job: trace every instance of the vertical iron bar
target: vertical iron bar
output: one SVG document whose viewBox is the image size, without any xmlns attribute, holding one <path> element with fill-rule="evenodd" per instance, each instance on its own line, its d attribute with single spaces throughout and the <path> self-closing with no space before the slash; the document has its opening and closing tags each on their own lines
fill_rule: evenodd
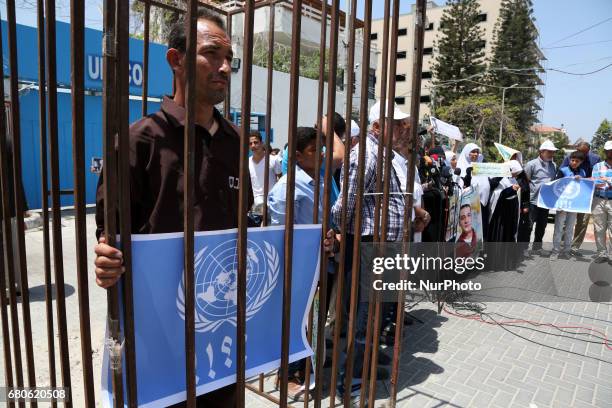
<svg viewBox="0 0 612 408">
<path fill-rule="evenodd" d="M 231 72 L 228 78 L 227 93 L 224 102 L 224 115 L 228 121 L 231 121 Z M 233 15 L 228 13 L 226 18 L 226 22 L 227 32 L 230 39 L 230 44 L 232 40 L 232 27 Z"/>
<path fill-rule="evenodd" d="M 239 197 L 238 234 L 237 251 L 238 267 L 237 288 L 237 344 L 236 389 L 237 397 L 236 404 L 238 408 L 243 408 L 245 404 L 246 342 L 246 309 L 247 305 L 246 284 L 247 261 L 246 257 L 247 245 L 248 210 L 249 192 L 245 187 L 250 177 L 248 166 L 248 147 L 250 130 L 252 69 L 253 54 L 254 6 L 254 0 L 245 0 L 245 6 L 243 36 L 244 37 L 242 83 L 241 120 L 241 133 L 239 179 Z"/>
<path fill-rule="evenodd" d="M 380 134 L 378 138 L 378 160 L 376 172 L 376 185 L 375 189 L 376 193 L 382 192 L 382 186 L 383 142 L 386 129 L 386 112 L 387 90 L 387 84 L 389 53 L 389 29 L 390 7 L 390 0 L 385 0 L 384 10 L 383 33 L 382 67 L 381 84 L 381 96 L 379 100 L 380 111 L 378 122 L 379 122 Z M 372 349 L 372 327 L 373 323 L 372 319 L 368 319 L 366 331 L 364 361 L 362 373 L 362 383 L 360 399 L 360 406 L 364 407 L 367 386 L 365 382 L 369 374 L 370 360 Z M 381 198 L 378 193 L 375 197 L 374 226 L 374 242 L 382 242 L 386 241 L 387 237 L 380 234 Z M 374 295 L 373 291 L 369 294 L 368 311 L 368 316 L 372 316 L 375 314 Z M 391 58 L 397 58 L 394 54 Z"/>
<path fill-rule="evenodd" d="M 119 112 L 117 116 L 118 124 L 118 152 L 119 208 L 121 247 L 125 271 L 122 277 L 122 287 L 124 340 L 126 367 L 126 379 L 128 406 L 136 408 L 137 404 L 137 392 L 135 352 L 134 316 L 132 270 L 131 230 L 130 179 L 130 165 L 129 156 L 130 152 L 129 137 L 129 2 L 122 1 L 117 3 L 116 16 L 116 23 L 117 81 L 116 79 Z"/>
<path fill-rule="evenodd" d="M 103 72 L 103 111 L 104 120 L 103 124 L 104 146 L 103 170 L 104 186 L 104 228 L 106 243 L 111 246 L 116 247 L 117 217 L 117 185 L 118 181 L 117 170 L 117 117 L 118 111 L 117 107 L 116 66 L 116 45 L 115 41 L 116 31 L 116 0 L 104 0 L 104 36 L 103 51 L 104 55 Z M 108 328 L 109 336 L 106 340 L 111 360 L 113 399 L 113 406 L 118 407 L 124 407 L 122 345 L 120 326 L 119 295 L 118 285 L 114 285 L 107 290 Z"/>
<path fill-rule="evenodd" d="M 85 207 L 86 203 L 85 166 L 84 113 L 84 49 L 83 45 L 85 21 L 85 5 L 82 1 L 71 0 L 70 16 L 71 40 L 72 118 L 74 190 L 76 241 L 77 272 L 81 346 L 83 370 L 83 380 L 85 396 L 85 407 L 95 407 L 95 399 L 93 379 L 92 354 L 89 303 L 87 254 L 86 217 Z"/>
<path fill-rule="evenodd" d="M 1 263 L 0 268 L 0 313 L 2 325 L 2 333 L 4 360 L 5 380 L 7 387 L 13 387 L 13 374 L 11 354 L 10 334 L 7 309 L 9 305 L 7 302 L 7 288 L 6 275 L 8 271 L 8 277 L 12 276 L 12 246 L 10 253 L 6 243 L 0 250 Z M 4 234 L 3 241 L 12 240 L 12 235 L 10 232 L 10 213 L 8 209 L 9 196 L 8 179 L 8 166 L 5 155 L 7 130 L 6 123 L 6 102 L 0 110 L 0 183 L 1 203 L 0 215 L 2 215 L 2 230 L 0 234 Z M 16 305 L 13 283 L 9 277 L 9 282 L 10 288 L 9 293 L 10 297 L 9 301 L 12 315 Z M 4 84 L 4 79 L 0 82 L 0 94 L 5 95 Z M 16 360 L 15 364 L 20 366 L 20 354 L 15 353 Z M 0 75 L 4 78 L 4 64 L 0 65 Z M 0 60 L 3 60 L 3 50 L 0 46 Z M 2 33 L 0 27 L 0 44 L 2 40 Z M 20 373 L 20 369 L 15 371 L 17 377 Z M 14 408 L 14 403 L 10 402 L 9 406 Z"/>
<path fill-rule="evenodd" d="M 353 369 L 353 358 L 355 342 L 354 337 L 359 285 L 357 284 L 359 275 L 360 263 L 354 260 L 359 260 L 361 235 L 363 201 L 365 174 L 365 159 L 368 117 L 368 95 L 370 56 L 370 41 L 372 10 L 372 0 L 365 0 L 363 37 L 364 47 L 362 58 L 362 71 L 360 97 L 360 136 L 358 160 L 357 191 L 354 224 L 353 261 L 351 273 L 351 283 L 349 313 L 346 336 L 347 342 L 347 353 L 345 367 L 344 387 L 346 391 L 344 395 L 344 406 L 350 406 L 350 393 Z"/>
<path fill-rule="evenodd" d="M 264 182 L 263 211 L 262 216 L 264 225 L 267 225 L 267 217 L 268 213 L 267 204 L 267 200 L 270 187 L 269 184 L 269 168 L 271 145 L 270 140 L 272 107 L 273 75 L 274 36 L 275 22 L 275 8 L 274 3 L 271 3 L 269 11 L 270 15 L 268 39 L 267 72 L 266 114 L 265 130 L 266 134 L 266 152 L 264 162 L 265 173 Z"/>
<path fill-rule="evenodd" d="M 291 58 L 290 75 L 289 105 L 288 148 L 288 161 L 285 222 L 285 242 L 283 292 L 281 352 L 280 383 L 280 407 L 287 408 L 290 322 L 293 241 L 295 190 L 296 162 L 297 122 L 298 114 L 299 88 L 301 24 L 302 0 L 294 0 L 292 14 Z"/>
<path fill-rule="evenodd" d="M 387 113 L 386 128 L 385 134 L 388 140 L 381 139 L 379 143 L 385 143 L 384 178 L 381 236 L 380 242 L 385 242 L 388 230 L 390 187 L 391 181 L 392 149 L 394 120 L 395 80 L 397 64 L 397 58 L 393 57 L 390 61 L 390 66 L 388 84 Z M 375 310 L 372 343 L 372 357 L 370 373 L 369 396 L 368 405 L 373 407 L 376 395 L 376 379 L 378 359 L 381 321 L 381 307 L 380 292 L 376 291 L 374 295 Z M 398 44 L 399 0 L 394 0 L 393 7 L 391 30 L 391 55 L 396 57 Z M 409 213 L 409 208 L 404 210 Z"/>
<path fill-rule="evenodd" d="M 324 238 L 331 225 L 330 214 L 330 207 L 331 187 L 333 171 L 332 167 L 333 145 L 335 139 L 334 126 L 334 119 L 336 96 L 336 88 L 338 53 L 339 13 L 339 0 L 333 0 L 332 5 L 330 35 L 330 54 L 329 58 L 327 107 L 325 168 L 322 225 L 322 233 Z M 324 252 L 322 241 L 321 246 L 321 260 L 319 280 L 319 303 L 317 343 L 315 382 L 320 385 L 315 390 L 315 399 L 314 404 L 315 408 L 321 408 L 323 376 L 323 368 L 325 357 L 325 326 L 327 314 L 326 306 L 327 290 L 327 276 L 328 258 Z M 319 206 L 317 201 L 314 208 Z"/>
<path fill-rule="evenodd" d="M 345 91 L 346 104 L 345 119 L 347 126 L 347 132 L 345 135 L 345 152 L 343 160 L 342 197 L 342 208 L 346 208 L 348 200 L 347 194 L 348 190 L 349 163 L 352 139 L 350 122 L 351 123 L 353 100 L 354 65 L 355 49 L 357 0 L 351 0 L 350 8 L 351 12 L 349 21 L 345 23 L 345 29 L 349 30 L 348 57 L 347 67 L 348 71 L 345 75 L 347 75 L 348 86 Z M 343 315 L 342 311 L 344 307 L 343 297 L 344 289 L 344 282 L 346 247 L 346 240 L 342 239 L 340 246 L 340 259 L 337 278 L 334 329 L 331 376 L 330 399 L 330 408 L 334 408 L 336 403 L 335 399 L 340 347 L 340 334 L 343 322 Z M 342 211 L 340 230 L 345 232 L 346 228 L 348 215 L 346 211 Z M 369 52 L 369 41 L 364 41 L 364 47 L 362 52 L 366 52 L 366 44 Z M 367 67 L 363 66 L 362 69 L 368 71 Z M 365 97 L 362 93 L 361 98 Z M 365 96 L 367 102 L 367 93 Z"/>
<path fill-rule="evenodd" d="M 326 60 L 325 57 L 326 53 L 327 21 L 327 0 L 321 0 L 321 16 L 319 54 L 319 77 L 317 99 L 317 117 L 316 122 L 317 132 L 316 155 L 320 158 L 322 149 L 319 141 L 322 135 L 322 122 L 324 94 L 324 84 Z M 310 381 L 312 362 L 312 357 L 306 358 L 305 377 L 305 384 L 307 384 L 304 391 L 304 407 L 308 408 L 310 393 Z M 320 160 L 317 160 L 315 164 L 314 197 L 312 202 L 319 203 L 320 191 Z M 309 316 L 307 338 L 308 342 L 312 344 L 313 332 L 312 334 L 313 326 L 314 300 L 309 312 Z M 313 223 L 317 224 L 319 220 L 318 209 L 318 204 L 313 207 Z M 318 299 L 318 291 L 314 299 Z"/>
<path fill-rule="evenodd" d="M 11 134 L 13 145 L 12 155 L 13 163 L 14 207 L 15 205 L 17 241 L 17 251 L 18 257 L 16 266 L 20 274 L 20 283 L 23 326 L 25 342 L 26 360 L 28 372 L 28 384 L 31 388 L 36 386 L 36 380 L 33 347 L 29 298 L 29 291 L 25 242 L 25 226 L 23 221 L 24 213 L 24 198 L 21 192 L 22 184 L 22 171 L 20 117 L 20 106 L 18 86 L 18 79 L 17 34 L 16 27 L 15 0 L 8 0 L 7 6 L 8 42 L 10 77 L 10 95 L 12 112 L 11 117 Z M 30 406 L 36 407 L 37 403 L 33 401 Z M 13 238 L 8 236 L 6 241 Z M 10 213 L 6 217 L 10 219 Z"/>
<path fill-rule="evenodd" d="M 45 302 L 47 325 L 47 339 L 49 366 L 49 385 L 56 388 L 55 348 L 53 316 L 53 304 L 50 247 L 49 215 L 48 206 L 48 162 L 47 135 L 46 96 L 45 45 L 44 22 L 44 4 L 43 0 L 37 0 L 37 18 L 38 52 L 39 96 L 39 115 L 40 137 L 41 161 L 41 188 L 43 231 L 43 253 L 45 288 Z M 57 407 L 57 400 L 51 402 L 53 408 Z"/>
<path fill-rule="evenodd" d="M 197 96 L 196 79 L 197 74 L 196 65 L 197 35 L 197 0 L 189 0 L 185 23 L 187 36 L 185 57 L 186 93 L 184 147 L 184 237 L 185 246 L 184 259 L 185 301 L 185 330 L 186 374 L 187 407 L 196 408 L 196 372 L 195 349 L 195 303 L 194 248 L 194 214 L 193 205 L 194 201 L 195 145 L 195 117 Z"/>
<path fill-rule="evenodd" d="M 410 131 L 410 139 L 411 153 L 408 159 L 408 167 L 407 194 L 405 198 L 405 206 L 403 240 L 403 253 L 409 253 L 410 248 L 411 220 L 411 214 L 413 203 L 413 197 L 412 193 L 414 187 L 418 120 L 419 116 L 421 85 L 421 78 L 423 57 L 424 35 L 424 26 L 426 19 L 426 4 L 425 0 L 417 0 L 416 3 L 414 44 L 413 51 L 414 55 L 411 97 L 411 107 L 410 118 L 411 122 Z M 399 364 L 401 356 L 401 352 L 404 316 L 405 309 L 404 304 L 405 300 L 403 291 L 400 291 L 398 295 L 397 315 L 396 320 L 396 335 L 394 341 L 394 350 L 392 366 L 390 397 L 390 406 L 395 408 L 397 399 L 397 385 L 399 373 Z"/>
<path fill-rule="evenodd" d="M 143 117 L 147 115 L 148 105 L 148 89 L 149 67 L 150 24 L 150 9 L 151 5 L 148 0 L 140 0 L 144 2 L 144 17 L 143 15 L 144 23 L 143 56 L 143 72 L 142 95 L 142 115 Z"/>
</svg>

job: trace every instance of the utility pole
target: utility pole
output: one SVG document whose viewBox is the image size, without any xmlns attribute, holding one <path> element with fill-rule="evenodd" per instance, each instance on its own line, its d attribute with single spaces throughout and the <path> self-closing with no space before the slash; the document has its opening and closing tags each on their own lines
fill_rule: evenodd
<svg viewBox="0 0 612 408">
<path fill-rule="evenodd" d="M 513 88 L 519 85 L 520 84 L 516 83 L 508 87 L 504 87 L 502 90 L 502 99 L 501 112 L 500 123 L 499 138 L 499 142 L 497 143 L 501 144 L 502 140 L 502 133 L 504 113 L 505 95 L 505 90 Z"/>
</svg>

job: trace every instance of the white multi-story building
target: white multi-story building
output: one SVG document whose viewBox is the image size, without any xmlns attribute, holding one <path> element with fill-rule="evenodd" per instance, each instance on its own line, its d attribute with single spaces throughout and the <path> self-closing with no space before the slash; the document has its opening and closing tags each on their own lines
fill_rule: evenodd
<svg viewBox="0 0 612 408">
<path fill-rule="evenodd" d="M 410 12 L 399 16 L 396 86 L 396 102 L 403 111 L 410 111 L 413 64 L 414 58 L 413 52 L 414 44 L 415 6 L 413 5 Z M 437 50 L 434 44 L 441 34 L 440 27 L 440 22 L 446 6 L 441 6 L 432 1 L 427 1 L 424 43 L 424 54 L 423 58 L 421 91 L 419 112 L 421 117 L 430 113 L 430 103 L 435 89 L 432 84 L 432 67 L 436 57 Z M 480 8 L 479 23 L 483 32 L 485 60 L 492 56 L 495 25 L 499 16 L 501 0 L 479 0 Z M 383 46 L 382 42 L 383 20 L 373 20 L 371 41 L 380 51 Z M 382 55 L 379 53 L 376 74 L 376 98 L 380 97 Z M 540 59 L 544 60 L 544 55 L 540 53 Z"/>
</svg>

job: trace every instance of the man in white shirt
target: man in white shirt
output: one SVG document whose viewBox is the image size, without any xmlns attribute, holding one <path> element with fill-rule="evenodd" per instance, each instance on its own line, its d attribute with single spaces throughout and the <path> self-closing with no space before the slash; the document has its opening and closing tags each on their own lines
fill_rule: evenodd
<svg viewBox="0 0 612 408">
<path fill-rule="evenodd" d="M 269 166 L 266 172 L 265 167 L 265 146 L 262 141 L 262 137 L 259 131 L 251 131 L 249 141 L 249 145 L 252 155 L 249 159 L 249 169 L 254 198 L 253 213 L 261 215 L 263 211 L 264 199 L 264 186 L 266 174 L 269 179 L 269 185 L 268 192 L 272 189 L 277 180 L 277 176 L 281 174 L 282 166 L 282 160 L 280 155 L 270 155 Z"/>
</svg>

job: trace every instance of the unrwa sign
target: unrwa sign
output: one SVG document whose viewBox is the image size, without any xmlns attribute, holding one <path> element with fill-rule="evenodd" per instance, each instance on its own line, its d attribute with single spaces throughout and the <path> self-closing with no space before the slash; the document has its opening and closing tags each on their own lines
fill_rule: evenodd
<svg viewBox="0 0 612 408">
<path fill-rule="evenodd" d="M 93 81 L 97 81 L 101 82 L 103 79 L 103 58 L 101 55 L 87 54 L 87 74 L 89 79 Z M 141 62 L 129 61 L 129 85 L 131 86 L 142 87 L 143 75 L 144 70 Z"/>
</svg>

